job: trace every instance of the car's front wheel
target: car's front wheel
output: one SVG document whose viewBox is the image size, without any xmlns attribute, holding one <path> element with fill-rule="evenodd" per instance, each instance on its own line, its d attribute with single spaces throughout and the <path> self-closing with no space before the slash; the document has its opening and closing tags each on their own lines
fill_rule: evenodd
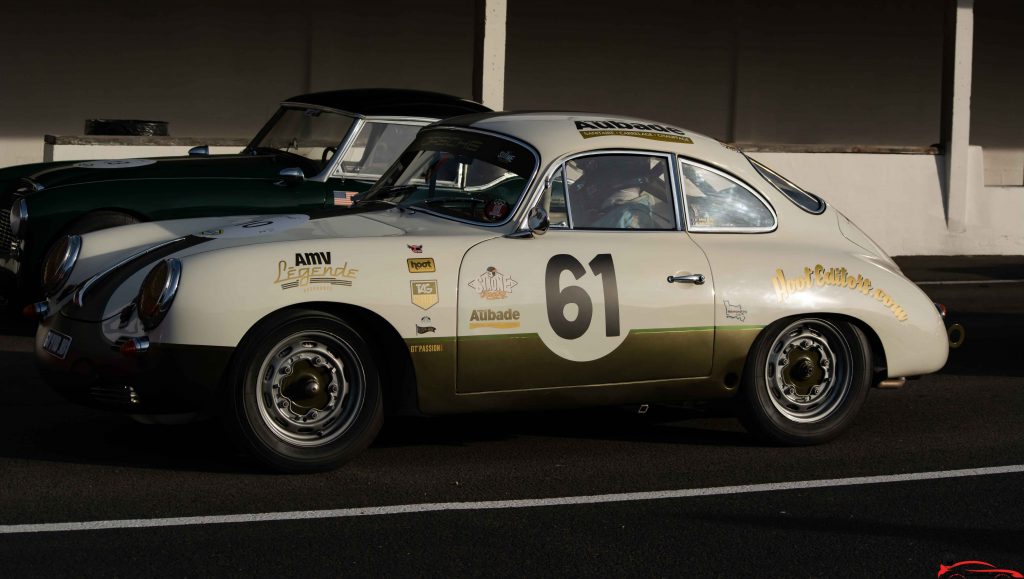
<svg viewBox="0 0 1024 579">
<path fill-rule="evenodd" d="M 744 422 L 748 429 L 784 444 L 803 445 L 825 442 L 837 436 L 850 425 L 866 397 L 872 378 L 870 345 L 863 331 L 849 322 L 813 317 L 783 319 L 771 325 L 761 334 L 749 356 L 743 384 Z"/>
<path fill-rule="evenodd" d="M 379 374 L 368 344 L 357 331 L 338 317 L 321 312 L 294 310 L 277 314 L 260 324 L 241 346 L 234 371 L 228 382 L 228 423 L 243 448 L 269 467 L 284 472 L 309 472 L 334 468 L 353 458 L 371 443 L 381 427 L 383 411 Z"/>
</svg>

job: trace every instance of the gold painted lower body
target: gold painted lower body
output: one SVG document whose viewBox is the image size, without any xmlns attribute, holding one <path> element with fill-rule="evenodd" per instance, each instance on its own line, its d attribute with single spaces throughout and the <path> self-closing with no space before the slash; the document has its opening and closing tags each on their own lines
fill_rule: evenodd
<svg viewBox="0 0 1024 579">
<path fill-rule="evenodd" d="M 698 327 L 688 331 L 654 333 L 638 332 L 635 340 L 632 335 L 614 352 L 605 358 L 589 362 L 573 362 L 559 358 L 546 348 L 536 335 L 517 335 L 493 340 L 443 338 L 407 339 L 416 373 L 419 405 L 423 413 L 430 414 L 549 409 L 646 403 L 668 403 L 729 397 L 737 391 L 749 350 L 762 326 L 728 326 L 711 329 Z M 502 348 L 514 348 L 535 357 L 501 356 Z M 685 377 L 687 369 L 704 368 L 706 375 Z M 475 362 L 458 369 L 456 362 L 458 358 Z"/>
</svg>

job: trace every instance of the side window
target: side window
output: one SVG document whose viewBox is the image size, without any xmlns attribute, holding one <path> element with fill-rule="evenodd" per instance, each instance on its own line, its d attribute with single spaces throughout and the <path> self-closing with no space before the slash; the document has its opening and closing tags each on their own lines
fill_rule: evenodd
<svg viewBox="0 0 1024 579">
<path fill-rule="evenodd" d="M 375 180 L 384 173 L 412 141 L 421 127 L 417 125 L 409 125 L 380 122 L 367 122 L 363 126 L 332 176 L 370 179 Z"/>
<path fill-rule="evenodd" d="M 687 208 L 689 229 L 697 231 L 718 229 L 757 230 L 772 229 L 775 225 L 775 218 L 768 206 L 760 198 L 744 185 L 716 171 L 680 160 L 683 187 Z"/>
<path fill-rule="evenodd" d="M 662 156 L 618 153 L 581 157 L 570 160 L 564 166 L 564 180 L 569 184 L 566 196 L 571 225 L 575 229 L 622 230 L 626 229 L 647 230 L 670 230 L 675 228 L 675 215 L 668 159 Z"/>
<path fill-rule="evenodd" d="M 813 214 L 821 214 L 825 209 L 825 202 L 818 197 L 804 190 L 779 174 L 756 161 L 748 157 L 748 160 L 764 179 L 768 181 L 782 193 L 791 201 L 802 209 Z"/>
<path fill-rule="evenodd" d="M 566 229 L 569 227 L 568 216 L 568 211 L 566 203 L 566 192 L 564 172 L 564 165 L 560 165 L 551 177 L 549 186 L 544 193 L 542 206 L 549 214 L 550 227 L 557 229 Z"/>
</svg>

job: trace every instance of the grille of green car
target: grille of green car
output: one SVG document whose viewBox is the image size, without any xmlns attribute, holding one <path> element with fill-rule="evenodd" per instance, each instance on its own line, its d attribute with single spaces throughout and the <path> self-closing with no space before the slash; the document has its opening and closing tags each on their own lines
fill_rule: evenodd
<svg viewBox="0 0 1024 579">
<path fill-rule="evenodd" d="M 11 230 L 9 216 L 10 214 L 9 209 L 0 209 L 0 258 L 10 258 L 15 253 L 18 243 Z"/>
</svg>

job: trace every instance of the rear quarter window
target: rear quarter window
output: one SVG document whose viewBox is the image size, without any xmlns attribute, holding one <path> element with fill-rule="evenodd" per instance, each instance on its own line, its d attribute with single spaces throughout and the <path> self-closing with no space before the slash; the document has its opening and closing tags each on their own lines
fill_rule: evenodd
<svg viewBox="0 0 1024 579">
<path fill-rule="evenodd" d="M 821 214 L 826 208 L 825 202 L 820 198 L 804 190 L 779 174 L 747 156 L 748 160 L 761 176 L 770 183 L 792 202 L 805 211 L 814 214 Z"/>
</svg>

